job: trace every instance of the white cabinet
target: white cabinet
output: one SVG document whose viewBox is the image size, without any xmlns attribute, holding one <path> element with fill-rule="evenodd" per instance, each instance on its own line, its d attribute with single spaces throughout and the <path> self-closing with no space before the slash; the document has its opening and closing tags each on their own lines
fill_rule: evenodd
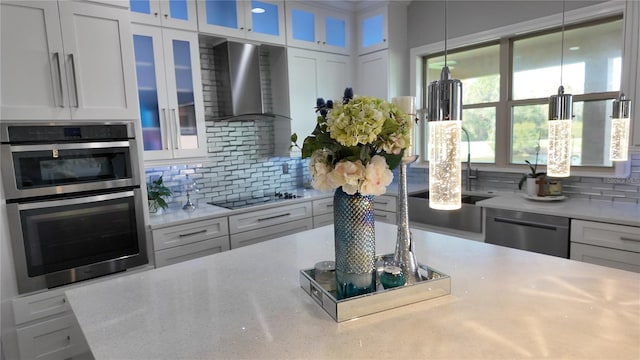
<svg viewBox="0 0 640 360">
<path fill-rule="evenodd" d="M 133 24 L 133 36 L 135 51 L 135 67 L 137 74 L 140 117 L 143 138 L 144 156 L 145 161 L 204 157 L 206 153 L 206 144 L 204 120 L 204 110 L 199 57 L 198 35 L 194 32 L 163 28 L 153 26 Z"/>
<path fill-rule="evenodd" d="M 315 127 L 317 116 L 314 110 L 317 98 L 321 98 L 341 101 L 345 87 L 353 87 L 351 66 L 351 58 L 347 56 L 293 48 L 288 48 L 290 104 L 291 124 L 291 132 L 298 134 L 298 143 L 300 147 L 305 137 L 309 136 Z"/>
<path fill-rule="evenodd" d="M 363 54 L 388 48 L 389 29 L 388 27 L 389 21 L 389 13 L 388 6 L 384 5 L 376 8 L 361 12 L 357 16 L 357 22 L 358 54 Z"/>
<path fill-rule="evenodd" d="M 160 26 L 187 30 L 196 31 L 198 23 L 197 22 L 196 5 L 195 1 L 167 0 L 130 0 L 131 22 Z"/>
<path fill-rule="evenodd" d="M 160 267 L 224 251 L 229 250 L 230 246 L 229 239 L 229 231 L 227 217 L 210 219 L 153 230 L 152 234 L 154 246 L 156 267 Z"/>
<path fill-rule="evenodd" d="M 284 1 L 276 0 L 248 1 L 244 0 L 231 1 L 207 0 L 197 0 L 198 28 L 200 32 L 220 36 L 254 40 L 265 43 L 279 44 L 283 45 L 286 41 L 284 19 Z"/>
<path fill-rule="evenodd" d="M 50 290 L 32 295 L 14 298 L 12 301 L 20 359 L 26 360 L 31 359 L 64 359 L 89 354 L 89 348 L 80 328 L 62 290 Z"/>
<path fill-rule="evenodd" d="M 331 197 L 325 198 L 312 201 L 313 221 L 313 227 L 315 228 L 335 223 L 334 222 L 333 205 L 333 196 Z"/>
<path fill-rule="evenodd" d="M 309 49 L 350 55 L 352 47 L 351 40 L 352 15 L 348 12 L 340 12 L 333 10 L 328 10 L 310 6 L 300 1 L 288 1 L 286 5 L 287 7 L 287 15 L 286 19 L 287 27 L 287 45 Z"/>
<path fill-rule="evenodd" d="M 385 222 L 391 224 L 396 224 L 396 216 L 397 208 L 396 197 L 391 195 L 383 195 L 379 196 L 374 196 L 374 215 L 375 221 Z"/>
<path fill-rule="evenodd" d="M 632 271 L 640 272 L 640 228 L 636 227 L 578 220 L 571 220 L 571 239 L 570 258 L 575 260 Z"/>
<path fill-rule="evenodd" d="M 312 207 L 311 202 L 303 202 L 278 207 L 255 211 L 229 216 L 229 225 L 231 249 L 240 247 L 311 229 L 313 228 L 312 211 Z"/>
<path fill-rule="evenodd" d="M 623 63 L 623 77 L 622 90 L 632 101 L 632 111 L 631 118 L 633 122 L 631 144 L 635 149 L 636 152 L 640 152 L 640 55 L 640 2 L 636 1 L 628 1 L 626 3 L 624 19 L 625 25 L 626 42 L 624 46 L 626 51 Z"/>
<path fill-rule="evenodd" d="M 390 100 L 389 87 L 390 82 L 389 77 L 389 55 L 388 50 L 384 50 L 375 53 L 359 56 L 357 62 L 357 74 L 358 82 L 356 90 L 357 94 L 366 96 L 370 96 L 386 100 Z"/>
<path fill-rule="evenodd" d="M 5 120 L 54 120 L 137 119 L 137 105 L 135 87 L 135 71 L 129 14 L 126 9 L 84 2 L 66 1 L 3 1 L 1 5 L 0 42 L 2 56 L 1 69 L 1 98 L 0 119 Z"/>
</svg>

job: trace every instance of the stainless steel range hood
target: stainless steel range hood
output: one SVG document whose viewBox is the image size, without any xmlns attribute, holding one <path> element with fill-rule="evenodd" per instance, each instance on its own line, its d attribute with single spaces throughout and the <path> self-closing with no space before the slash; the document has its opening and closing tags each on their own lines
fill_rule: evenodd
<svg viewBox="0 0 640 360">
<path fill-rule="evenodd" d="M 220 71 L 216 75 L 218 82 L 218 104 L 221 118 L 227 118 L 248 115 L 264 115 L 265 110 L 263 104 L 261 85 L 260 62 L 260 45 L 227 41 L 213 48 L 216 55 L 216 68 L 219 64 Z"/>
</svg>

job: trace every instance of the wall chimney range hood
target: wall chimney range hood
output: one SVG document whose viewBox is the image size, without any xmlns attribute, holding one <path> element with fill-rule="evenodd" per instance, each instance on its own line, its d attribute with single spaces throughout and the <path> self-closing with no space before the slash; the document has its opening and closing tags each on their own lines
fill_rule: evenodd
<svg viewBox="0 0 640 360">
<path fill-rule="evenodd" d="M 221 118 L 229 118 L 248 115 L 265 115 L 265 111 L 262 97 L 260 63 L 260 45 L 227 41 L 214 47 L 216 66 L 221 71 L 215 71 L 218 82 L 218 104 Z"/>
</svg>

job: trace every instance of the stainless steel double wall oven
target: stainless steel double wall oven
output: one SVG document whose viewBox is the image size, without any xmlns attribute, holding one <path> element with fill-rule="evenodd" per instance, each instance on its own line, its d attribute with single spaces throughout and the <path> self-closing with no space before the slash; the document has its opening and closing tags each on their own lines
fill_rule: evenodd
<svg viewBox="0 0 640 360">
<path fill-rule="evenodd" d="M 0 131 L 2 174 L 18 288 L 20 293 L 59 286 L 124 270 L 148 263 L 148 258 L 143 217 L 143 198 L 140 188 L 139 162 L 133 122 L 104 122 L 76 124 L 1 124 Z"/>
</svg>

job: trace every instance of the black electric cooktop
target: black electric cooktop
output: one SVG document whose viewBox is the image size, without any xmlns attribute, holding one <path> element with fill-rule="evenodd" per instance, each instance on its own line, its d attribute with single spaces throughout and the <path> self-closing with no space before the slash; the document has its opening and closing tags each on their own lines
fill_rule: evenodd
<svg viewBox="0 0 640 360">
<path fill-rule="evenodd" d="M 230 200 L 223 200 L 207 202 L 208 204 L 221 207 L 226 208 L 231 210 L 277 202 L 282 202 L 303 197 L 296 194 L 287 192 L 275 192 L 269 195 L 265 195 L 261 197 L 249 197 Z"/>
</svg>

